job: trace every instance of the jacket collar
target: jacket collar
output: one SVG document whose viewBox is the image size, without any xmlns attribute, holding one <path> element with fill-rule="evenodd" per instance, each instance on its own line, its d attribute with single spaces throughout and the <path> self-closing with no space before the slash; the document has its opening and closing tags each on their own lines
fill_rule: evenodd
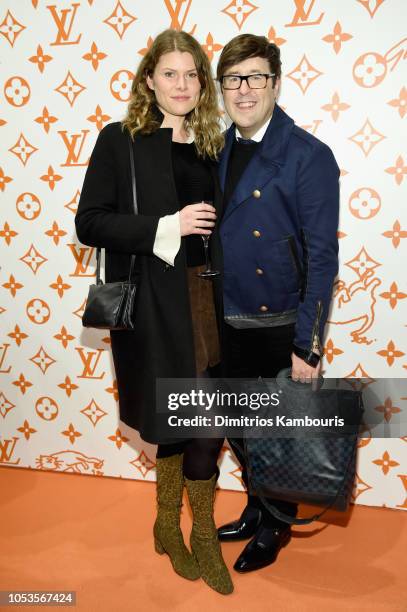
<svg viewBox="0 0 407 612">
<path fill-rule="evenodd" d="M 164 119 L 164 115 L 156 104 L 154 103 L 151 108 L 151 109 L 154 119 L 156 119 L 159 123 L 161 125 Z"/>
<path fill-rule="evenodd" d="M 242 175 L 229 201 L 226 205 L 223 220 L 233 213 L 237 208 L 250 198 L 254 190 L 261 190 L 279 171 L 286 161 L 286 156 L 290 135 L 294 126 L 294 122 L 277 104 L 273 111 L 273 115 L 265 134 Z M 222 191 L 225 189 L 226 177 L 228 163 L 235 136 L 235 126 L 231 125 L 226 135 L 226 142 L 220 163 L 219 173 Z"/>
<path fill-rule="evenodd" d="M 265 134 L 250 163 L 243 175 L 239 185 L 249 174 L 250 168 L 253 164 L 256 168 L 255 179 L 258 172 L 258 168 L 259 164 L 269 168 L 274 165 L 278 166 L 282 166 L 285 162 L 287 146 L 292 129 L 294 126 L 294 121 L 276 104 L 273 111 L 273 114 Z M 219 172 L 222 190 L 224 191 L 226 178 L 227 167 L 231 151 L 235 138 L 235 124 L 232 124 L 226 133 L 225 140 L 225 146 L 222 152 L 220 163 Z"/>
<path fill-rule="evenodd" d="M 161 128 L 161 126 L 164 120 L 164 115 L 156 104 L 153 104 L 151 109 L 154 119 L 160 124 L 160 130 L 166 130 L 167 135 L 171 133 L 172 136 L 172 133 L 173 129 L 169 127 L 163 128 Z M 187 143 L 191 143 L 194 142 L 195 138 L 194 134 L 192 130 L 190 130 L 190 135 L 188 141 L 187 139 Z"/>
</svg>

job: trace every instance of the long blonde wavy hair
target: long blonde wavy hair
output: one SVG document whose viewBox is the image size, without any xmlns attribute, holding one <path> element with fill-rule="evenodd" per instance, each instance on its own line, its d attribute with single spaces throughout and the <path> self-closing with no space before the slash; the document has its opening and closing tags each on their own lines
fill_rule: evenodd
<svg viewBox="0 0 407 612">
<path fill-rule="evenodd" d="M 185 117 L 185 128 L 194 132 L 196 150 L 201 157 L 208 156 L 217 160 L 218 154 L 224 145 L 224 140 L 219 122 L 220 115 L 218 106 L 216 89 L 211 73 L 210 63 L 200 44 L 192 36 L 185 32 L 168 29 L 159 34 L 142 60 L 138 68 L 132 84 L 131 95 L 126 116 L 122 122 L 123 129 L 127 128 L 133 138 L 137 133 L 149 134 L 155 131 L 161 126 L 154 110 L 156 100 L 154 92 L 148 86 L 146 80 L 147 76 L 152 76 L 159 60 L 162 55 L 174 51 L 187 52 L 192 55 L 201 85 L 200 96 L 197 106 Z"/>
</svg>

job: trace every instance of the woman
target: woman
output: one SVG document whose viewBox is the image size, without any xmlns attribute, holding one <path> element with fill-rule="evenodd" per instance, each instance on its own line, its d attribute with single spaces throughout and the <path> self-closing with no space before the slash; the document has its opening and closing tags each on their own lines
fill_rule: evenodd
<svg viewBox="0 0 407 612">
<path fill-rule="evenodd" d="M 211 234 L 220 204 L 214 161 L 224 143 L 218 123 L 217 99 L 208 59 L 197 41 L 187 33 L 168 30 L 158 36 L 141 62 L 134 79 L 127 114 L 123 122 L 107 125 L 100 133 L 89 163 L 75 220 L 78 238 L 83 244 L 106 248 L 106 281 L 127 279 L 131 254 L 136 253 L 140 273 L 135 310 L 135 331 L 111 331 L 111 343 L 119 395 L 120 419 L 137 430 L 145 441 L 157 444 L 157 490 L 158 512 L 154 528 L 155 546 L 158 553 L 167 553 L 177 573 L 189 579 L 201 577 L 219 593 L 232 593 L 233 585 L 222 556 L 213 517 L 213 502 L 218 471 L 216 463 L 223 439 L 168 440 L 159 435 L 155 401 L 156 378 L 191 378 L 220 361 L 211 282 L 197 276 L 204 262 L 202 236 Z M 193 513 L 191 540 L 192 556 L 185 546 L 180 528 L 180 514 L 184 479 Z M 128 150 L 128 133 L 133 139 L 139 215 L 133 215 L 130 164 Z M 215 252 L 219 246 L 213 236 L 211 247 Z M 202 201 L 214 201 L 214 206 Z"/>
</svg>

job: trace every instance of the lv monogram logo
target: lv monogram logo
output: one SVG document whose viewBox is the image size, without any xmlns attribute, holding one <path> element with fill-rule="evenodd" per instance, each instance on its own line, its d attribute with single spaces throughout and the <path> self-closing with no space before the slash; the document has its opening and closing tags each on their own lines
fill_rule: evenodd
<svg viewBox="0 0 407 612">
<path fill-rule="evenodd" d="M 313 21 L 309 21 L 310 15 L 314 5 L 315 0 L 293 0 L 296 7 L 296 10 L 291 23 L 285 24 L 287 28 L 288 27 L 307 26 L 314 25 L 318 25 L 321 21 L 325 13 L 320 14 L 319 18 Z M 308 9 L 305 9 L 306 5 L 308 5 Z"/>
<path fill-rule="evenodd" d="M 85 141 L 90 130 L 81 130 L 81 134 L 71 134 L 69 137 L 66 130 L 57 131 L 61 136 L 67 150 L 67 157 L 65 163 L 61 164 L 62 167 L 71 166 L 69 167 L 87 166 L 89 162 L 89 159 L 85 162 L 80 163 L 79 161 Z"/>
<path fill-rule="evenodd" d="M 406 493 L 406 497 L 404 503 L 396 506 L 398 508 L 402 508 L 407 509 L 407 475 L 398 475 L 399 479 L 400 478 L 403 485 Z"/>
<path fill-rule="evenodd" d="M 164 0 L 165 5 L 171 18 L 171 23 L 169 27 L 175 30 L 185 30 L 184 26 L 190 10 L 192 0 L 175 0 L 175 4 L 170 0 Z M 198 24 L 195 24 L 192 29 L 189 33 L 193 35 Z M 186 5 L 184 10 L 182 19 L 180 20 L 181 9 L 183 8 L 183 5 Z"/>
<path fill-rule="evenodd" d="M 55 41 L 49 44 L 52 46 L 79 44 L 82 34 L 79 34 L 75 40 L 71 40 L 70 37 L 77 10 L 80 5 L 79 3 L 73 3 L 69 9 L 65 8 L 60 10 L 58 14 L 56 5 L 50 5 L 46 7 L 50 11 L 55 23 L 57 27 L 57 33 Z"/>
<path fill-rule="evenodd" d="M 322 122 L 322 120 L 314 119 L 311 124 L 302 125 L 301 127 L 309 132 L 314 135 L 316 132 L 319 126 Z"/>
<path fill-rule="evenodd" d="M 94 375 L 99 362 L 101 355 L 104 351 L 103 349 L 98 349 L 95 351 L 86 351 L 81 347 L 77 347 L 74 349 L 78 352 L 84 367 L 82 374 L 77 376 L 78 378 L 91 379 L 102 379 L 106 373 L 104 372 L 98 376 Z"/>
<path fill-rule="evenodd" d="M 92 272 L 93 273 L 88 272 L 91 259 L 94 251 L 94 247 L 81 247 L 77 248 L 76 244 L 68 244 L 67 246 L 69 247 L 74 258 L 76 263 L 75 269 L 73 273 L 68 276 L 73 277 L 94 277 L 96 273 Z"/>
<path fill-rule="evenodd" d="M 5 359 L 8 348 L 11 345 L 6 343 L 2 345 L 0 345 L 0 373 L 9 373 L 11 370 L 11 366 L 8 367 L 8 369 L 2 369 Z"/>
<path fill-rule="evenodd" d="M 12 465 L 16 465 L 20 463 L 20 458 L 14 461 L 10 461 L 13 454 L 16 443 L 19 438 L 14 436 L 13 435 L 13 439 L 5 439 L 3 443 L 0 439 L 0 464 L 2 463 Z M 10 445 L 11 445 L 11 449 L 9 450 Z"/>
</svg>

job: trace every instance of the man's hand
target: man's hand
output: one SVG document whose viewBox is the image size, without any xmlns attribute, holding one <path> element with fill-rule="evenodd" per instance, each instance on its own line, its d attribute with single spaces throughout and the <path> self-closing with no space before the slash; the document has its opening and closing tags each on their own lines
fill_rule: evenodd
<svg viewBox="0 0 407 612">
<path fill-rule="evenodd" d="M 291 357 L 292 361 L 292 371 L 291 376 L 292 380 L 297 381 L 304 383 L 308 383 L 312 381 L 312 379 L 316 379 L 319 377 L 321 366 L 321 361 L 315 368 L 306 363 L 305 361 L 293 353 L 292 353 Z"/>
<path fill-rule="evenodd" d="M 187 205 L 180 211 L 179 215 L 181 236 L 185 236 L 194 234 L 205 235 L 209 235 L 212 233 L 211 228 L 215 225 L 216 215 L 216 210 L 212 205 L 201 202 L 201 203 Z"/>
</svg>

